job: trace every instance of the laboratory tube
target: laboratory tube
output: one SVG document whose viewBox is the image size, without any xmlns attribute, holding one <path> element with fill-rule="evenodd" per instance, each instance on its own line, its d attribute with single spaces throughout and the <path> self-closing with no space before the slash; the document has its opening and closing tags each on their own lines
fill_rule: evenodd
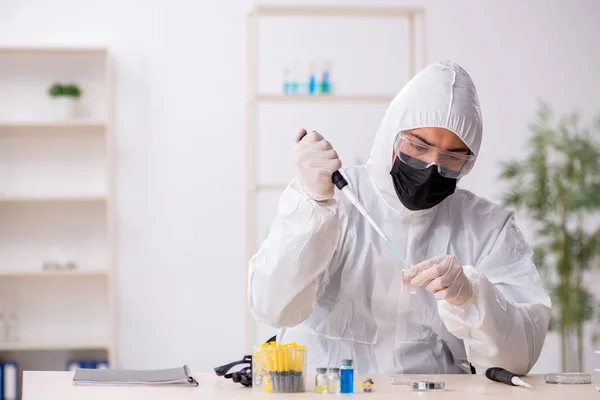
<svg viewBox="0 0 600 400">
<path fill-rule="evenodd" d="M 339 394 L 340 392 L 340 369 L 338 368 L 329 368 L 327 377 L 328 379 L 328 393 L 333 394 Z"/>
<path fill-rule="evenodd" d="M 317 368 L 317 373 L 315 379 L 315 391 L 318 393 L 327 393 L 328 391 L 328 383 L 327 368 Z"/>
<path fill-rule="evenodd" d="M 349 359 L 342 360 L 342 365 L 340 369 L 340 386 L 341 388 L 340 393 L 344 394 L 347 393 L 353 393 L 354 389 L 354 379 L 353 360 Z"/>
</svg>

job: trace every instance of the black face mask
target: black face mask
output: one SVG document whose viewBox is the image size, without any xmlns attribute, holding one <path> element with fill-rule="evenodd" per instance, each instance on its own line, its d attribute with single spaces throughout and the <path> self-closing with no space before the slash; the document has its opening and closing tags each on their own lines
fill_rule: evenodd
<svg viewBox="0 0 600 400">
<path fill-rule="evenodd" d="M 437 166 L 434 165 L 424 170 L 420 170 L 407 165 L 397 157 L 396 158 L 390 173 L 392 177 L 396 193 L 403 205 L 410 210 L 414 211 L 428 209 L 440 203 L 440 202 L 455 192 L 457 180 L 441 176 L 438 171 Z"/>
</svg>

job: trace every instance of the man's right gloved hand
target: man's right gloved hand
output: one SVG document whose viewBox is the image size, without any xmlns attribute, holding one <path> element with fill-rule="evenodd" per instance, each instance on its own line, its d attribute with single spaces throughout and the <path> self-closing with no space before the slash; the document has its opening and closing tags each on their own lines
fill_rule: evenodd
<svg viewBox="0 0 600 400">
<path fill-rule="evenodd" d="M 307 134 L 306 130 L 302 129 L 296 135 L 296 145 L 293 151 L 294 158 L 303 187 L 304 191 L 308 196 L 317 201 L 325 201 L 334 197 L 334 185 L 332 181 L 332 176 L 334 172 L 341 168 L 341 163 L 335 150 L 333 150 L 331 144 L 324 139 L 319 133 L 314 132 Z"/>
</svg>

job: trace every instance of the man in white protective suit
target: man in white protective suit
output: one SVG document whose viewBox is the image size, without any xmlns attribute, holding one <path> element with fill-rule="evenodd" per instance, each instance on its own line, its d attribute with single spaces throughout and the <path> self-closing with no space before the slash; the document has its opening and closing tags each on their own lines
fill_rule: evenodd
<svg viewBox="0 0 600 400">
<path fill-rule="evenodd" d="M 467 72 L 453 62 L 437 62 L 425 68 L 410 81 L 392 101 L 380 125 L 367 164 L 339 170 L 368 211 L 412 266 L 404 277 L 417 288 L 415 295 L 403 291 L 402 265 L 371 226 L 344 196 L 334 190 L 332 174 L 342 166 L 330 144 L 319 133 L 298 132 L 294 155 L 299 175 L 281 195 L 277 216 L 266 239 L 249 263 L 249 307 L 256 320 L 278 328 L 277 341 L 308 345 L 308 368 L 340 366 L 342 359 L 353 359 L 357 373 L 470 373 L 472 364 L 479 373 L 492 366 L 503 367 L 517 374 L 526 374 L 538 359 L 548 327 L 551 303 L 532 260 L 532 251 L 514 221 L 513 213 L 468 191 L 456 188 L 457 181 L 472 169 L 482 141 L 482 120 L 476 88 Z"/>
</svg>

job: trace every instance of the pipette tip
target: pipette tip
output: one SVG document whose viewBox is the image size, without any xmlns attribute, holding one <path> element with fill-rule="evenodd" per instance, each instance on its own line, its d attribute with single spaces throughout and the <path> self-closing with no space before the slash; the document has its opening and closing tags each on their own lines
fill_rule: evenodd
<svg viewBox="0 0 600 400">
<path fill-rule="evenodd" d="M 518 377 L 514 377 L 512 380 L 514 384 L 524 387 L 533 389 L 533 385 L 532 387 L 531 385 L 520 378 Z"/>
<path fill-rule="evenodd" d="M 395 246 L 387 236 L 384 236 L 383 238 L 384 242 L 386 242 L 396 257 L 402 261 L 404 264 L 405 262 L 405 261 L 403 257 L 400 253 Z"/>
</svg>

